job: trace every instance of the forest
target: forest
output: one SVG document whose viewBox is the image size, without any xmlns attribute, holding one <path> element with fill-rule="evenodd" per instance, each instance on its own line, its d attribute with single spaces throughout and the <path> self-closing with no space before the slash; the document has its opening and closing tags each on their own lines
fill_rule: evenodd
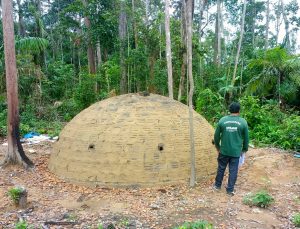
<svg viewBox="0 0 300 229">
<path fill-rule="evenodd" d="M 16 0 L 2 0 L 0 14 L 0 228 L 167 228 L 178 229 L 203 228 L 300 228 L 299 197 L 300 157 L 300 6 L 297 0 Z M 217 165 L 217 148 L 212 143 L 214 128 L 222 116 L 229 114 L 228 107 L 233 101 L 241 104 L 241 116 L 248 121 L 250 144 L 245 163 L 240 163 L 236 156 L 236 168 L 239 172 L 236 195 L 235 190 L 223 192 L 224 187 L 212 185 Z M 46 142 L 28 143 L 27 134 L 44 134 L 48 137 Z M 146 96 L 151 97 L 152 104 L 143 104 Z M 85 123 L 87 113 L 92 121 Z M 108 107 L 103 114 L 102 103 Z M 134 140 L 126 139 L 127 135 L 134 136 Z M 158 133 L 150 132 L 157 128 Z"/>
<path fill-rule="evenodd" d="M 188 80 L 187 17 L 186 1 L 132 0 L 59 0 L 55 1 L 33 0 L 13 1 L 15 40 L 17 61 L 21 124 L 20 129 L 22 134 L 32 131 L 57 135 L 63 126 L 82 110 L 97 101 L 116 95 L 144 91 L 169 96 L 187 105 L 189 86 Z M 220 117 L 227 113 L 227 106 L 232 101 L 239 101 L 242 105 L 242 114 L 247 120 L 250 126 L 252 143 L 258 145 L 273 145 L 281 148 L 299 151 L 300 64 L 298 31 L 300 26 L 299 5 L 297 1 L 268 0 L 264 1 L 247 0 L 243 1 L 230 0 L 222 1 L 197 0 L 192 2 L 192 71 L 195 88 L 192 101 L 195 110 L 204 116 L 211 124 L 215 124 Z M 0 54 L 0 136 L 6 136 L 6 117 L 7 113 L 4 54 L 3 45 Z M 3 29 L 0 28 L 0 44 L 3 44 Z"/>
</svg>

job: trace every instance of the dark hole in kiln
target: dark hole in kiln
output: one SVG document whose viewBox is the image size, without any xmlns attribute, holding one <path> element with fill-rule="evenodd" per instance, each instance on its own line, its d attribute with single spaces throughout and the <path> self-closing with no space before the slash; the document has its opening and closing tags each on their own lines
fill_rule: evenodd
<svg viewBox="0 0 300 229">
<path fill-rule="evenodd" d="M 158 145 L 158 149 L 159 151 L 163 151 L 164 149 L 164 144 L 160 143 Z"/>
<path fill-rule="evenodd" d="M 89 151 L 91 149 L 95 149 L 95 145 L 94 144 L 90 144 L 88 147 Z"/>
</svg>

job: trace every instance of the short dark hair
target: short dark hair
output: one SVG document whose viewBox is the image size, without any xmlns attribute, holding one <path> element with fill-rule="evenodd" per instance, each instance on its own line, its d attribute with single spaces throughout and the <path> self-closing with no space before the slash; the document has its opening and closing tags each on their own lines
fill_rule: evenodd
<svg viewBox="0 0 300 229">
<path fill-rule="evenodd" d="M 232 102 L 229 107 L 230 114 L 231 113 L 239 113 L 240 109 L 240 104 L 236 102 Z"/>
</svg>

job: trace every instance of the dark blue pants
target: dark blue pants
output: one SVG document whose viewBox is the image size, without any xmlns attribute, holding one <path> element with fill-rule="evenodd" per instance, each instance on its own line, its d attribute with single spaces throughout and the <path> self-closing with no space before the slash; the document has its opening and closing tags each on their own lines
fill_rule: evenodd
<svg viewBox="0 0 300 229">
<path fill-rule="evenodd" d="M 232 157 L 224 155 L 223 156 L 220 152 L 219 154 L 218 159 L 218 166 L 217 175 L 215 181 L 215 186 L 220 187 L 221 187 L 224 175 L 227 165 L 228 163 L 229 165 L 229 174 L 227 188 L 226 187 L 227 192 L 231 192 L 235 189 L 234 188 L 237 178 L 238 173 L 239 157 Z"/>
</svg>

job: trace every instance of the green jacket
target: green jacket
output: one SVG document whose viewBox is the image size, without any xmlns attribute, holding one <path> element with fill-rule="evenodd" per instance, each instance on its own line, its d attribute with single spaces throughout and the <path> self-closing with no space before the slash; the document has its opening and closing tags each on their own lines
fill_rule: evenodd
<svg viewBox="0 0 300 229">
<path fill-rule="evenodd" d="M 242 154 L 240 153 L 248 151 L 249 138 L 247 121 L 239 116 L 229 115 L 220 119 L 217 125 L 214 136 L 214 140 L 216 148 L 220 151 L 221 154 L 234 157 L 238 157 Z"/>
</svg>

